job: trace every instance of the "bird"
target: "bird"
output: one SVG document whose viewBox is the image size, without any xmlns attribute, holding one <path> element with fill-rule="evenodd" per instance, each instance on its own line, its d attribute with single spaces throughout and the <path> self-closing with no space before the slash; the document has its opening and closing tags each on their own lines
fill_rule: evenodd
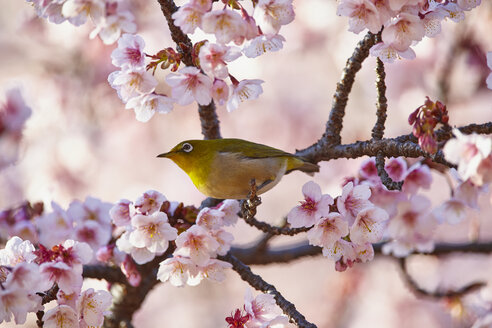
<svg viewBox="0 0 492 328">
<path fill-rule="evenodd" d="M 188 140 L 180 142 L 168 152 L 160 154 L 156 157 L 170 159 L 180 167 L 191 179 L 198 190 L 206 196 L 218 199 L 246 199 L 252 189 L 251 182 L 256 186 L 256 194 L 261 194 L 271 189 L 281 180 L 282 176 L 296 170 L 312 175 L 319 170 L 319 166 L 301 157 L 269 146 L 240 139 L 230 138 L 222 139 L 200 140 Z"/>
</svg>

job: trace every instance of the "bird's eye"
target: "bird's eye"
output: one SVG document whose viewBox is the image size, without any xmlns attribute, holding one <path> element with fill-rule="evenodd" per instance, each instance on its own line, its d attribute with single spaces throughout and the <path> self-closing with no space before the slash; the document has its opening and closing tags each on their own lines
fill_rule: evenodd
<svg viewBox="0 0 492 328">
<path fill-rule="evenodd" d="M 189 143 L 185 143 L 182 145 L 182 149 L 183 151 L 188 153 L 192 151 L 193 150 L 193 146 Z"/>
</svg>

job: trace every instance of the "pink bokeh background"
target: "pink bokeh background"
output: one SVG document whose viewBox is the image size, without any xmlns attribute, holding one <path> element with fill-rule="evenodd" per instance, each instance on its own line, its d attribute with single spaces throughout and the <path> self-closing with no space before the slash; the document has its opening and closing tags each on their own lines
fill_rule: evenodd
<svg viewBox="0 0 492 328">
<path fill-rule="evenodd" d="M 147 123 L 136 122 L 133 111 L 127 110 L 107 82 L 107 75 L 117 69 L 111 65 L 110 55 L 115 46 L 106 46 L 98 39 L 90 40 L 88 36 L 92 28 L 90 23 L 78 28 L 67 23 L 55 25 L 37 17 L 27 1 L 3 0 L 0 14 L 0 90 L 19 85 L 33 113 L 27 123 L 19 162 L 0 172 L 0 210 L 16 205 L 24 200 L 49 202 L 56 201 L 65 209 L 73 199 L 84 199 L 89 195 L 112 203 L 122 198 L 134 199 L 148 189 L 159 190 L 169 199 L 199 206 L 204 198 L 194 187 L 188 177 L 174 163 L 155 157 L 183 140 L 202 137 L 196 105 L 178 106 L 169 114 L 156 115 Z M 333 94 L 346 60 L 362 36 L 347 31 L 347 19 L 336 15 L 336 2 L 321 0 L 295 1 L 296 20 L 282 29 L 281 33 L 287 40 L 282 51 L 264 55 L 256 59 L 240 58 L 229 69 L 236 78 L 264 79 L 264 94 L 257 100 L 242 103 L 237 111 L 230 113 L 218 107 L 222 136 L 241 138 L 270 145 L 290 152 L 310 146 L 322 135 L 329 113 Z M 417 299 L 403 285 L 396 262 L 390 258 L 378 257 L 372 262 L 358 265 L 344 273 L 335 272 L 333 262 L 319 256 L 285 264 L 251 268 L 289 299 L 307 319 L 322 328 L 341 327 L 469 327 L 466 315 L 443 302 Z M 385 136 L 392 137 L 412 132 L 406 117 L 428 97 L 446 102 L 452 126 L 492 121 L 492 91 L 485 88 L 485 78 L 489 72 L 485 62 L 485 51 L 492 51 L 492 3 L 483 0 L 482 6 L 469 12 L 463 23 L 444 22 L 442 32 L 436 39 L 426 39 L 416 46 L 417 59 L 387 65 L 388 118 Z M 197 287 L 176 288 L 168 284 L 160 284 L 152 292 L 134 318 L 135 327 L 227 327 L 224 318 L 242 304 L 247 285 L 232 270 L 223 284 L 204 282 Z M 457 288 L 476 280 L 491 282 L 492 264 L 490 256 L 457 255 L 441 259 L 422 256 L 412 257 L 409 271 L 424 289 Z M 342 134 L 343 143 L 368 139 L 375 120 L 375 58 L 368 58 L 359 73 L 348 103 Z M 276 224 L 301 198 L 301 187 L 311 177 L 297 172 L 284 177 L 278 186 L 263 196 L 257 218 Z M 137 20 L 138 32 L 146 41 L 146 52 L 154 53 L 163 48 L 173 46 L 165 20 L 156 1 L 131 1 Z M 490 240 L 492 236 L 492 221 L 489 195 L 483 195 L 481 212 L 470 211 L 469 218 L 458 226 L 441 226 L 438 232 L 439 240 L 450 242 L 467 241 L 479 221 L 479 240 Z M 342 178 L 356 174 L 362 159 L 321 162 L 321 172 L 314 177 L 325 193 L 340 195 Z M 237 245 L 249 244 L 261 235 L 256 230 L 240 222 L 232 231 Z M 433 188 L 426 193 L 436 205 L 450 195 L 443 177 L 435 175 Z M 306 237 L 302 236 L 275 239 L 273 245 L 288 244 Z M 164 82 L 165 72 L 157 73 L 159 92 L 169 91 Z M 474 43 L 475 52 L 456 50 L 459 43 Z M 438 85 L 443 79 L 450 84 L 445 100 Z M 32 314 L 26 327 L 37 327 Z M 451 72 L 442 73 L 450 60 Z M 204 35 L 194 35 L 193 40 L 202 40 Z"/>
</svg>

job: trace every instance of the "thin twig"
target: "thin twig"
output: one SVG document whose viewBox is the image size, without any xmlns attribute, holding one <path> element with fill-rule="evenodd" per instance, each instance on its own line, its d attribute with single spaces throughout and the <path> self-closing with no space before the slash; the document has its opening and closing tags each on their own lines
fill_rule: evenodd
<svg viewBox="0 0 492 328">
<path fill-rule="evenodd" d="M 416 297 L 421 298 L 441 299 L 444 298 L 457 298 L 465 296 L 467 294 L 474 292 L 478 290 L 487 284 L 483 282 L 477 282 L 469 284 L 456 290 L 451 290 L 443 291 L 438 290 L 431 292 L 424 289 L 420 287 L 416 281 L 411 277 L 408 271 L 407 263 L 408 257 L 406 258 L 400 258 L 398 261 L 403 279 L 406 285 L 409 289 Z"/>
<path fill-rule="evenodd" d="M 219 258 L 232 264 L 234 269 L 240 276 L 240 277 L 254 288 L 263 292 L 273 295 L 277 304 L 289 318 L 295 322 L 299 328 L 315 328 L 317 326 L 307 321 L 305 317 L 297 310 L 293 304 L 283 297 L 283 295 L 272 285 L 263 280 L 261 276 L 254 274 L 248 266 L 243 263 L 231 254 L 228 254 Z"/>
<path fill-rule="evenodd" d="M 377 112 L 376 111 L 377 120 L 372 130 L 372 138 L 376 140 L 380 140 L 384 137 L 385 123 L 387 116 L 387 99 L 385 95 L 386 89 L 385 80 L 385 76 L 384 63 L 377 57 L 377 63 L 376 72 L 377 74 L 376 85 L 378 96 L 376 104 Z"/>
</svg>

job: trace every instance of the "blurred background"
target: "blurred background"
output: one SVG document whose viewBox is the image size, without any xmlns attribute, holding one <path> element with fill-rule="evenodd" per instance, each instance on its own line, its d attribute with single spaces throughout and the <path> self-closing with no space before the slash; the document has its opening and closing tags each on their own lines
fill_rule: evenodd
<svg viewBox="0 0 492 328">
<path fill-rule="evenodd" d="M 20 158 L 16 164 L 0 171 L 0 209 L 16 206 L 25 200 L 49 202 L 56 201 L 65 209 L 72 200 L 92 196 L 112 203 L 123 197 L 132 200 L 148 189 L 159 190 L 169 199 L 198 206 L 204 197 L 196 190 L 187 176 L 173 162 L 155 158 L 182 140 L 202 137 L 196 105 L 178 106 L 169 114 L 156 115 L 147 123 L 136 122 L 133 110 L 127 110 L 107 81 L 108 74 L 117 69 L 111 63 L 110 55 L 115 46 L 106 46 L 98 38 L 90 40 L 91 22 L 77 28 L 67 23 L 55 25 L 37 17 L 30 3 L 16 0 L 3 0 L 0 17 L 0 99 L 7 88 L 20 85 L 27 103 L 34 111 L 25 128 Z M 363 34 L 357 35 L 347 31 L 347 18 L 336 16 L 336 2 L 323 0 L 294 1 L 296 20 L 280 30 L 287 41 L 280 52 L 267 54 L 255 59 L 241 58 L 230 65 L 230 72 L 238 79 L 262 79 L 264 92 L 258 100 L 242 103 L 239 109 L 231 113 L 219 106 L 218 111 L 223 137 L 236 137 L 266 144 L 291 152 L 312 145 L 323 134 L 334 91 L 346 61 Z M 470 327 L 472 322 L 466 304 L 418 299 L 406 289 L 400 278 L 396 260 L 380 257 L 342 273 L 336 272 L 332 261 L 319 257 L 303 259 L 286 265 L 257 266 L 252 269 L 284 294 L 307 319 L 322 328 L 343 327 Z M 486 51 L 492 51 L 492 3 L 485 1 L 466 15 L 465 21 L 458 24 L 448 21 L 443 23 L 441 35 L 434 39 L 425 39 L 416 46 L 417 60 L 403 60 L 387 66 L 388 114 L 385 136 L 392 137 L 412 132 L 406 118 L 428 97 L 447 104 L 451 126 L 492 121 L 492 91 L 485 88 L 485 79 L 490 72 L 486 64 Z M 223 284 L 204 282 L 197 287 L 178 288 L 161 284 L 155 288 L 134 318 L 135 327 L 197 327 L 208 328 L 227 327 L 224 318 L 242 304 L 247 285 L 232 270 Z M 492 282 L 492 263 L 490 255 L 457 255 L 439 259 L 433 257 L 415 256 L 409 261 L 409 271 L 422 287 L 429 290 L 458 288 L 474 280 Z M 342 135 L 343 143 L 368 139 L 375 120 L 375 58 L 368 58 L 359 73 L 349 100 Z M 263 195 L 257 218 L 277 224 L 302 197 L 301 188 L 311 177 L 297 172 L 284 177 L 278 187 Z M 131 4 L 140 34 L 146 42 L 145 51 L 150 54 L 167 47 L 174 47 L 157 1 L 134 0 Z M 450 242 L 467 242 L 473 226 L 480 225 L 479 240 L 492 240 L 490 193 L 481 199 L 482 211 L 470 211 L 466 221 L 457 226 L 439 226 L 438 240 Z M 343 178 L 357 173 L 361 160 L 339 160 L 321 164 L 321 172 L 313 178 L 325 192 L 338 197 Z M 261 235 L 256 230 L 240 222 L 232 230 L 237 245 L 249 244 Z M 445 178 L 435 175 L 433 189 L 425 193 L 437 205 L 450 194 L 442 192 Z M 167 72 L 157 72 L 159 92 L 169 91 L 163 81 Z M 274 239 L 274 245 L 287 244 L 306 237 L 294 237 Z M 471 305 L 475 298 L 488 297 L 486 288 L 481 294 L 469 296 Z M 31 314 L 31 323 L 25 327 L 35 327 L 35 316 Z M 193 40 L 201 40 L 205 36 L 196 34 Z"/>
</svg>

